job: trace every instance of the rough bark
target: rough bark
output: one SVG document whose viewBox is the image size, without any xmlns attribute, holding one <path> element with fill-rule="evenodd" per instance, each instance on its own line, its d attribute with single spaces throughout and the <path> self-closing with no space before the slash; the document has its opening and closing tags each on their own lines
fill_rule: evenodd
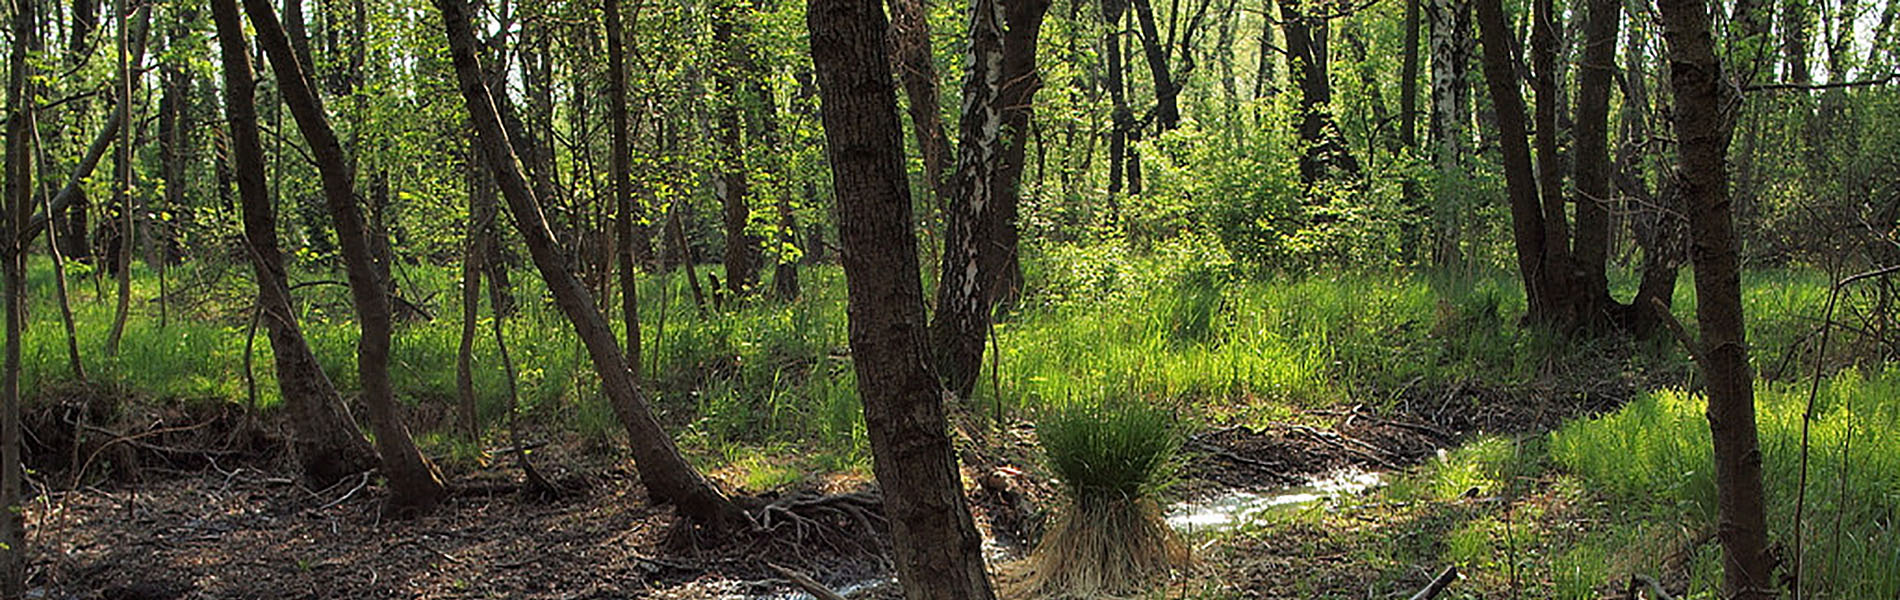
<svg viewBox="0 0 1900 600">
<path fill-rule="evenodd" d="M 1697 316 L 1702 338 L 1697 352 L 1707 385 L 1707 417 L 1711 427 L 1718 516 L 1717 535 L 1724 551 L 1724 577 L 1722 597 L 1741 600 L 1765 600 L 1776 596 L 1767 544 L 1761 452 L 1758 444 L 1751 374 L 1748 363 L 1736 241 L 1730 209 L 1727 157 L 1733 128 L 1734 91 L 1714 50 L 1708 4 L 1702 0 L 1661 0 L 1659 4 L 1676 107 L 1675 130 L 1679 145 L 1676 177 L 1689 214 L 1697 303 Z"/>
<path fill-rule="evenodd" d="M 947 389 L 967 400 L 977 381 L 991 310 L 1007 285 L 1015 285 L 1011 268 L 1016 249 L 1017 189 L 1023 169 L 1026 138 L 1035 92 L 1041 87 L 1035 64 L 1036 41 L 1049 0 L 979 0 L 972 5 L 970 32 L 971 48 L 964 88 L 958 165 L 948 212 L 948 229 L 938 287 L 936 319 L 931 323 L 939 375 Z"/>
<path fill-rule="evenodd" d="M 1465 135 L 1463 114 L 1467 103 L 1465 73 L 1469 61 L 1461 32 L 1467 28 L 1467 2 L 1463 0 L 1419 0 L 1427 3 L 1430 36 L 1431 82 L 1430 99 L 1432 114 L 1429 122 L 1433 164 L 1439 177 L 1433 218 L 1435 262 L 1443 267 L 1463 261 L 1460 250 L 1460 221 L 1465 217 L 1451 202 L 1453 177 L 1462 171 Z"/>
<path fill-rule="evenodd" d="M 879 0 L 810 0 L 808 14 L 813 57 L 821 92 L 826 145 L 839 205 L 843 265 L 847 276 L 851 343 L 877 475 L 884 494 L 899 579 L 909 600 L 990 600 L 995 596 L 985 572 L 979 537 L 967 507 L 945 417 L 942 391 L 929 370 L 919 266 L 890 65 L 882 39 L 886 29 Z M 1001 10 L 977 13 L 1000 28 Z"/>
<path fill-rule="evenodd" d="M 374 262 L 368 230 L 354 187 L 354 176 L 339 142 L 317 100 L 311 81 L 266 0 L 244 0 L 244 6 L 277 79 L 284 101 L 309 146 L 319 172 L 326 205 L 333 221 L 361 333 L 357 346 L 358 376 L 383 471 L 391 489 L 389 504 L 403 514 L 428 513 L 447 496 L 447 490 L 434 466 L 417 449 L 397 410 L 389 372 L 390 347 L 393 330 L 389 295 Z"/>
<path fill-rule="evenodd" d="M 1129 147 L 1129 137 L 1136 124 L 1126 96 L 1124 59 L 1121 40 L 1124 17 L 1127 12 L 1126 0 L 1101 0 L 1101 11 L 1108 30 L 1105 35 L 1106 84 L 1111 100 L 1111 121 L 1109 137 L 1109 171 L 1107 188 L 1110 224 L 1115 225 L 1119 218 L 1117 202 L 1124 188 L 1125 172 L 1133 149 Z"/>
<path fill-rule="evenodd" d="M 643 485 L 655 501 L 671 503 L 697 523 L 718 529 L 737 525 L 743 517 L 738 506 L 687 462 L 652 413 L 606 321 L 581 281 L 569 272 L 536 199 L 528 185 L 483 77 L 467 4 L 462 0 L 435 0 L 442 15 L 459 87 L 479 141 L 480 158 L 493 175 L 534 261 L 558 307 L 576 329 L 601 380 L 602 388 L 627 431 Z"/>
<path fill-rule="evenodd" d="M 244 238 L 258 287 L 259 312 L 271 344 L 280 393 L 291 416 L 292 446 L 305 477 L 313 484 L 326 487 L 376 465 L 376 454 L 343 404 L 331 380 L 325 374 L 301 333 L 276 233 L 274 209 L 268 197 L 254 96 L 256 87 L 236 0 L 211 0 L 211 10 L 217 28 L 223 63 L 224 97 L 244 229 Z"/>
</svg>

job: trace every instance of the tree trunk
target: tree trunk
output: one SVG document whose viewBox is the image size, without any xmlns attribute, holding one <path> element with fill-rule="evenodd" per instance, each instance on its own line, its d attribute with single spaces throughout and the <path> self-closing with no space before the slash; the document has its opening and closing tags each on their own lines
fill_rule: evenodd
<svg viewBox="0 0 1900 600">
<path fill-rule="evenodd" d="M 1158 130 L 1165 133 L 1178 127 L 1180 119 L 1179 103 L 1180 85 L 1174 80 L 1170 71 L 1168 51 L 1157 29 L 1150 0 L 1131 0 L 1135 9 L 1135 15 L 1139 27 L 1145 58 L 1149 68 L 1156 97 L 1155 116 Z"/>
<path fill-rule="evenodd" d="M 614 252 L 621 291 L 621 315 L 625 328 L 624 352 L 628 367 L 636 376 L 640 371 L 641 342 L 635 257 L 634 222 L 637 217 L 633 199 L 631 165 L 631 137 L 628 120 L 624 35 L 618 0 L 605 0 L 603 7 L 609 64 L 608 80 L 611 150 L 610 164 L 616 217 L 615 224 L 616 243 Z"/>
<path fill-rule="evenodd" d="M 1615 69 L 1616 47 L 1621 7 L 1621 0 L 1588 0 L 1574 120 L 1576 208 L 1577 222 L 1573 254 L 1578 274 L 1580 316 L 1588 323 L 1606 321 L 1613 306 L 1609 293 L 1606 269 L 1610 228 L 1609 209 L 1613 194 L 1608 136 L 1611 87 Z M 1636 306 L 1637 310 L 1652 310 L 1647 306 Z"/>
<path fill-rule="evenodd" d="M 928 7 L 923 0 L 889 0 L 894 38 L 893 56 L 896 60 L 898 73 L 908 99 L 908 110 L 924 168 L 927 185 L 938 208 L 944 207 L 951 197 L 949 173 L 953 167 L 953 157 L 941 113 L 938 76 L 930 38 Z"/>
<path fill-rule="evenodd" d="M 116 303 L 113 321 L 104 344 L 103 353 L 109 357 L 117 357 L 130 306 L 130 269 L 132 246 L 134 238 L 134 210 L 131 205 L 133 124 L 131 108 L 134 99 L 133 88 L 135 83 L 132 64 L 136 59 L 129 56 L 129 44 L 125 6 L 125 0 L 119 0 L 115 10 L 117 21 L 117 49 L 119 73 L 115 87 L 118 97 L 118 121 L 124 125 L 119 128 L 119 146 L 115 155 L 114 202 L 120 212 L 117 251 L 112 253 L 117 285 Z"/>
<path fill-rule="evenodd" d="M 810 0 L 808 14 L 812 52 L 820 86 L 826 144 L 839 206 L 840 230 L 848 288 L 851 343 L 877 475 L 884 494 L 899 579 L 909 600 L 990 600 L 995 597 L 984 569 L 980 540 L 967 507 L 942 405 L 943 392 L 928 368 L 929 352 L 923 345 L 924 305 L 908 189 L 902 158 L 901 131 L 886 48 L 884 15 L 877 0 Z M 999 35 L 1003 13 L 991 0 L 977 0 L 972 20 L 992 36 Z M 985 66 L 1000 69 L 1000 56 Z"/>
<path fill-rule="evenodd" d="M 1280 0 L 1279 5 L 1287 57 L 1294 84 L 1300 92 L 1298 131 L 1303 148 L 1299 167 L 1303 185 L 1310 188 L 1322 180 L 1338 175 L 1357 177 L 1359 168 L 1331 117 L 1331 89 L 1328 74 L 1328 52 L 1326 46 L 1330 28 L 1325 19 L 1308 14 L 1303 0 Z"/>
<path fill-rule="evenodd" d="M 978 377 L 992 308 L 1006 284 L 1014 285 L 1009 269 L 1015 251 L 1018 183 L 1023 169 L 1024 145 L 1034 96 L 1041 82 L 1035 68 L 1036 41 L 1049 0 L 982 0 L 972 5 L 969 67 L 963 93 L 964 107 L 958 164 L 938 288 L 937 310 L 931 331 L 937 353 L 938 373 L 947 389 L 967 400 Z"/>
<path fill-rule="evenodd" d="M 463 0 L 435 0 L 443 18 L 459 86 L 480 144 L 480 159 L 492 171 L 533 259 L 556 303 L 577 330 L 616 413 L 628 431 L 637 467 L 648 493 L 656 502 L 670 502 L 695 522 L 717 529 L 736 526 L 743 518 L 738 507 L 687 462 L 652 413 L 608 325 L 580 280 L 567 270 L 538 203 L 526 181 L 483 78 L 467 5 Z"/>
<path fill-rule="evenodd" d="M 28 500 L 24 494 L 23 433 L 21 420 L 22 322 L 25 297 L 25 259 L 24 228 L 33 208 L 33 193 L 35 106 L 34 74 L 29 55 L 38 52 L 36 0 L 11 0 L 13 48 L 9 58 L 8 107 L 11 114 L 6 126 L 4 232 L 0 253 L 5 311 L 4 373 L 0 382 L 0 508 L 6 509 L 0 516 L 0 598 L 21 598 L 25 592 L 28 548 L 25 533 L 25 510 Z"/>
<path fill-rule="evenodd" d="M 1496 112 L 1503 166 L 1512 219 L 1513 237 L 1520 277 L 1525 287 L 1528 304 L 1527 320 L 1543 323 L 1558 323 L 1560 307 L 1552 303 L 1555 294 L 1547 268 L 1548 240 L 1536 176 L 1533 170 L 1524 109 L 1511 48 L 1509 25 L 1500 0 L 1477 0 L 1476 11 L 1484 53 L 1484 72 Z"/>
<path fill-rule="evenodd" d="M 1463 117 L 1466 100 L 1465 70 L 1468 61 L 1461 33 L 1466 27 L 1466 0 L 1419 0 L 1428 3 L 1431 55 L 1431 106 L 1430 131 L 1433 142 L 1432 157 L 1438 179 L 1434 205 L 1434 262 L 1441 266 L 1450 266 L 1461 262 L 1459 222 L 1465 217 L 1463 210 L 1453 204 L 1455 177 L 1462 173 L 1465 134 Z"/>
<path fill-rule="evenodd" d="M 358 374 L 382 466 L 391 488 L 390 505 L 405 514 L 427 513 L 446 497 L 447 491 L 434 466 L 418 451 L 397 410 L 389 372 L 392 319 L 389 295 L 374 263 L 368 229 L 360 209 L 349 164 L 311 86 L 311 82 L 266 0 L 244 0 L 244 6 L 275 73 L 284 100 L 310 148 L 318 168 L 327 206 L 333 220 L 361 333 L 357 348 Z"/>
<path fill-rule="evenodd" d="M 1111 100 L 1111 118 L 1109 148 L 1109 170 L 1107 188 L 1108 216 L 1110 225 L 1118 225 L 1119 217 L 1117 203 L 1124 188 L 1124 178 L 1129 154 L 1133 153 L 1128 143 L 1130 132 L 1135 126 L 1135 120 L 1127 102 L 1121 38 L 1124 16 L 1127 11 L 1126 0 L 1102 0 L 1102 15 L 1107 26 L 1106 39 L 1106 84 Z"/>
<path fill-rule="evenodd" d="M 1758 444 L 1754 401 L 1740 291 L 1737 247 L 1729 205 L 1727 158 L 1733 123 L 1734 92 L 1714 49 L 1708 5 L 1702 0 L 1663 0 L 1659 3 L 1676 106 L 1675 131 L 1679 143 L 1677 176 L 1689 214 L 1699 323 L 1702 339 L 1696 352 L 1707 383 L 1707 417 L 1711 426 L 1718 515 L 1717 535 L 1724 550 L 1724 577 L 1722 597 L 1741 600 L 1764 600 L 1775 597 L 1775 585 L 1767 545 L 1761 451 Z"/>
<path fill-rule="evenodd" d="M 211 7 L 223 58 L 225 108 L 229 125 L 246 244 L 258 287 L 258 305 L 272 347 L 281 397 L 292 415 L 293 447 L 305 477 L 318 486 L 328 487 L 348 476 L 372 468 L 376 462 L 375 452 L 361 433 L 300 331 L 276 234 L 274 208 L 268 198 L 254 99 L 255 83 L 236 0 L 212 0 Z"/>
<path fill-rule="evenodd" d="M 1534 0 L 1530 42 L 1533 71 L 1532 86 L 1537 98 L 1534 113 L 1537 187 L 1541 201 L 1544 237 L 1541 272 L 1547 281 L 1547 305 L 1557 311 L 1552 314 L 1556 322 L 1568 328 L 1578 324 L 1577 305 L 1588 305 L 1577 291 L 1574 269 L 1570 256 L 1570 237 L 1563 185 L 1563 168 L 1558 146 L 1560 124 L 1558 117 L 1560 107 L 1564 105 L 1560 92 L 1562 75 L 1556 58 L 1560 28 L 1556 17 L 1554 0 Z"/>
<path fill-rule="evenodd" d="M 753 59 L 747 40 L 741 39 L 738 23 L 741 4 L 732 0 L 722 0 L 720 6 L 714 8 L 713 25 L 715 44 L 724 58 L 715 75 L 715 86 L 720 97 L 717 136 L 720 166 L 714 178 L 714 190 L 721 202 L 726 239 L 725 255 L 726 285 L 734 297 L 746 295 L 756 283 L 760 258 L 760 240 L 749 232 L 750 216 L 748 169 L 742 129 L 742 112 L 747 104 L 738 79 Z"/>
</svg>

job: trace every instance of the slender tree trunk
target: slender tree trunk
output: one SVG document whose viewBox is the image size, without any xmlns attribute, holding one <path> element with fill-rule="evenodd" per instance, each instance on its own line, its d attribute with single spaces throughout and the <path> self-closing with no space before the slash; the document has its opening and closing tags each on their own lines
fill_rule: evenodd
<svg viewBox="0 0 1900 600">
<path fill-rule="evenodd" d="M 851 343 L 878 478 L 891 525 L 897 573 L 909 600 L 989 600 L 995 597 L 984 569 L 980 540 L 967 507 L 945 417 L 942 392 L 927 366 L 929 351 L 923 346 L 924 306 L 908 188 L 902 160 L 901 130 L 883 37 L 886 29 L 879 0 L 810 0 L 808 14 L 813 57 L 820 85 L 826 141 L 840 213 L 840 229 L 848 287 Z M 989 35 L 1000 35 L 1002 9 L 974 10 L 974 20 L 988 22 Z M 995 5 L 989 0 L 977 0 L 976 6 Z M 987 67 L 1000 69 L 1000 56 Z"/>
<path fill-rule="evenodd" d="M 959 155 L 939 283 L 935 321 L 931 324 L 939 374 L 946 388 L 967 400 L 978 378 L 991 309 L 1005 284 L 1014 284 L 1008 272 L 1015 249 L 1016 204 L 1031 106 L 1041 80 L 1035 69 L 1036 40 L 1048 0 L 981 0 L 972 6 L 969 68 L 963 93 L 964 107 Z"/>
<path fill-rule="evenodd" d="M 358 374 L 383 471 L 391 488 L 390 504 L 404 514 L 430 512 L 448 493 L 434 466 L 422 456 L 398 414 L 389 372 L 392 319 L 389 295 L 374 263 L 369 233 L 354 190 L 354 177 L 339 142 L 317 100 L 308 75 L 294 53 L 267 0 L 244 0 L 244 6 L 274 71 L 285 102 L 316 159 L 324 194 L 335 228 L 361 331 L 358 347 Z"/>
<path fill-rule="evenodd" d="M 1579 323 L 1578 307 L 1589 305 L 1579 294 L 1570 253 L 1570 237 L 1563 181 L 1563 160 L 1559 151 L 1559 109 L 1565 104 L 1560 93 L 1562 75 L 1556 58 L 1561 28 L 1556 17 L 1554 0 L 1534 0 L 1530 41 L 1533 72 L 1532 87 L 1536 95 L 1534 118 L 1537 187 L 1542 209 L 1542 230 L 1545 237 L 1539 270 L 1546 281 L 1546 305 L 1552 309 L 1553 321 L 1569 329 Z"/>
<path fill-rule="evenodd" d="M 1129 132 L 1135 125 L 1135 120 L 1127 102 L 1121 38 L 1124 18 L 1127 11 L 1126 0 L 1102 0 L 1102 12 L 1107 28 L 1105 44 L 1106 50 L 1106 84 L 1112 101 L 1109 149 L 1109 169 L 1107 189 L 1109 208 L 1109 224 L 1119 225 L 1118 199 L 1124 188 L 1125 171 L 1131 150 L 1128 144 Z"/>
<path fill-rule="evenodd" d="M 748 41 L 743 39 L 738 23 L 741 4 L 733 0 L 722 0 L 719 6 L 714 8 L 713 23 L 714 42 L 724 59 L 715 76 L 715 86 L 720 97 L 717 132 L 720 168 L 714 179 L 715 192 L 722 204 L 726 241 L 725 255 L 726 285 L 734 297 L 746 295 L 756 283 L 760 256 L 760 240 L 748 231 L 751 218 L 749 201 L 750 189 L 742 123 L 742 112 L 746 107 L 745 94 L 738 81 L 740 74 L 750 71 L 747 67 L 754 58 Z"/>
<path fill-rule="evenodd" d="M 120 139 L 115 161 L 115 203 L 121 214 L 118 236 L 116 273 L 117 291 L 114 318 L 104 345 L 104 354 L 108 357 L 117 357 L 130 307 L 130 276 L 132 249 L 135 237 L 134 224 L 135 211 L 132 205 L 131 193 L 133 168 L 132 161 L 132 112 L 134 78 L 132 60 L 129 54 L 129 40 L 125 7 L 125 0 L 118 0 L 115 12 L 117 23 L 117 50 L 119 74 L 115 90 L 119 98 L 118 121 L 126 125 L 119 128 Z"/>
<path fill-rule="evenodd" d="M 687 462 L 652 413 L 603 315 L 599 312 L 583 284 L 567 270 L 538 203 L 527 184 L 482 75 L 468 9 L 464 0 L 435 0 L 442 15 L 459 86 L 479 140 L 483 163 L 492 171 L 525 242 L 556 303 L 577 330 L 616 413 L 628 431 L 642 481 L 653 500 L 672 503 L 695 522 L 717 529 L 735 526 L 743 519 L 738 506 Z"/>
<path fill-rule="evenodd" d="M 1533 169 L 1523 101 L 1520 92 L 1511 47 L 1509 23 L 1499 0 L 1476 0 L 1477 16 L 1484 53 L 1484 71 L 1496 112 L 1519 274 L 1524 284 L 1528 301 L 1528 319 L 1535 322 L 1559 323 L 1561 307 L 1553 303 L 1555 291 L 1547 269 L 1548 241 L 1536 175 Z"/>
<path fill-rule="evenodd" d="M 1723 597 L 1738 600 L 1764 600 L 1775 597 L 1775 586 L 1767 544 L 1761 451 L 1758 440 L 1739 281 L 1739 267 L 1729 201 L 1727 159 L 1733 124 L 1734 92 L 1714 49 L 1708 4 L 1702 0 L 1660 0 L 1659 5 L 1671 71 L 1671 85 L 1676 103 L 1675 133 L 1679 142 L 1677 176 L 1689 214 L 1697 297 L 1697 315 L 1702 337 L 1697 354 L 1707 383 L 1708 417 L 1712 436 L 1718 517 L 1717 536 L 1724 550 Z"/>
<path fill-rule="evenodd" d="M 376 465 L 376 455 L 342 402 L 340 396 L 308 346 L 300 330 L 275 229 L 275 211 L 268 197 L 254 98 L 255 83 L 236 0 L 212 0 L 211 7 L 223 58 L 225 104 L 244 228 L 244 238 L 257 283 L 259 312 L 271 342 L 280 393 L 292 417 L 293 447 L 305 477 L 318 486 L 328 486 Z"/>
<path fill-rule="evenodd" d="M 950 187 L 949 174 L 954 167 L 953 155 L 942 118 L 939 94 L 939 80 L 930 38 L 927 4 L 922 0 L 889 0 L 894 39 L 893 55 L 897 63 L 897 70 L 908 99 L 908 111 L 924 168 L 928 186 L 939 209 L 944 207 L 953 193 Z"/>
<path fill-rule="evenodd" d="M 470 215 L 465 236 L 465 257 L 462 265 L 460 298 L 462 319 L 457 357 L 457 384 L 460 428 L 468 442 L 479 442 L 481 431 L 478 412 L 478 401 L 473 380 L 473 352 L 479 317 L 483 263 L 488 254 L 488 246 L 492 237 L 495 206 L 493 183 L 478 169 L 470 169 L 467 177 L 469 184 Z M 477 141 L 471 137 L 469 151 L 476 152 Z M 497 306 L 497 316 L 504 316 Z"/>
<path fill-rule="evenodd" d="M 1431 97 L 1432 113 L 1430 121 L 1433 163 L 1438 177 L 1434 203 L 1435 262 L 1441 266 L 1450 266 L 1461 262 L 1459 222 L 1464 218 L 1463 211 L 1455 205 L 1454 185 L 1462 171 L 1464 148 L 1465 65 L 1468 61 L 1460 33 L 1467 13 L 1465 0 L 1419 0 L 1428 3 L 1431 55 Z"/>
<path fill-rule="evenodd" d="M 87 240 L 84 184 L 120 136 L 120 127 L 123 122 L 121 113 L 115 106 L 81 158 L 69 174 L 65 185 L 51 199 L 51 207 L 46 213 L 33 215 L 24 234 L 28 243 L 50 220 L 66 222 L 69 257 L 85 257 L 90 250 L 86 244 Z M 150 23 L 151 5 L 147 3 L 140 7 L 131 21 L 130 57 L 133 62 L 143 61 Z"/>
<path fill-rule="evenodd" d="M 1417 118 L 1419 63 L 1419 37 L 1421 4 L 1428 0 L 1405 0 L 1401 54 L 1399 125 L 1399 142 L 1402 147 L 1416 156 L 1420 149 L 1417 138 Z M 1428 206 L 1420 195 L 1418 183 L 1413 177 L 1403 181 L 1402 198 L 1410 220 L 1403 225 L 1404 246 L 1415 251 L 1423 247 L 1423 227 L 1428 217 Z M 1411 260 L 1418 260 L 1414 254 Z"/>
<path fill-rule="evenodd" d="M 5 325 L 4 371 L 0 384 L 0 508 L 5 510 L 0 516 L 0 598 L 22 598 L 25 591 L 28 548 L 26 537 L 22 425 L 20 384 L 25 255 L 24 230 L 33 205 L 33 130 L 35 126 L 34 74 L 29 55 L 38 51 L 36 0 L 11 0 L 13 48 L 9 58 L 8 107 L 11 116 L 6 125 L 5 198 L 4 247 L 0 247 L 0 257 L 4 262 Z"/>
<path fill-rule="evenodd" d="M 1156 97 L 1155 116 L 1158 130 L 1165 133 L 1178 127 L 1180 120 L 1179 100 L 1180 86 L 1174 79 L 1170 71 L 1168 51 L 1157 29 L 1150 0 L 1131 0 L 1141 35 L 1145 58 L 1148 64 Z"/>
<path fill-rule="evenodd" d="M 641 341 L 635 256 L 634 223 L 637 217 L 633 198 L 631 168 L 631 138 L 628 119 L 624 35 L 618 0 L 604 0 L 604 26 L 606 30 L 609 67 L 607 87 L 609 96 L 612 183 L 616 215 L 615 228 L 617 243 L 614 251 L 621 291 L 621 316 L 626 330 L 623 348 L 629 369 L 637 376 L 640 371 Z"/>
</svg>

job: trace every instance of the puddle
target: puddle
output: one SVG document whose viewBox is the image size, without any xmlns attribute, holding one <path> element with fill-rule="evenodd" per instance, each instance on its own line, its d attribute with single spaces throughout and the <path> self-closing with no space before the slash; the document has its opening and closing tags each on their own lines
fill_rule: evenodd
<svg viewBox="0 0 1900 600">
<path fill-rule="evenodd" d="M 1238 490 L 1226 491 L 1212 497 L 1173 505 L 1166 517 L 1167 522 L 1176 529 L 1189 531 L 1229 529 L 1252 520 L 1260 515 L 1273 511 L 1301 507 L 1342 496 L 1355 495 L 1383 484 L 1380 473 L 1355 470 L 1349 470 L 1313 480 L 1303 485 L 1254 491 Z"/>
<path fill-rule="evenodd" d="M 898 584 L 894 577 L 884 577 L 859 581 L 836 586 L 831 589 L 846 598 L 851 598 L 860 594 L 869 595 L 888 586 L 893 590 Z M 800 590 L 786 590 L 758 596 L 733 596 L 733 598 L 749 598 L 755 600 L 816 600 L 813 596 Z"/>
</svg>

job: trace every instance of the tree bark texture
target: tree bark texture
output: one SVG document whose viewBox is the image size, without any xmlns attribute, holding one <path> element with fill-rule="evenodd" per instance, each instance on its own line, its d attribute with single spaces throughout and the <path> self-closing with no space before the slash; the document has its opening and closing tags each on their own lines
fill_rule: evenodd
<svg viewBox="0 0 1900 600">
<path fill-rule="evenodd" d="M 944 411 L 942 391 L 930 370 L 919 268 L 890 64 L 883 38 L 887 30 L 879 0 L 809 0 L 808 22 L 823 106 L 823 123 L 838 203 L 840 235 L 848 287 L 849 334 L 874 458 L 874 470 L 884 494 L 898 575 L 909 600 L 991 600 L 995 596 L 985 572 L 979 538 L 964 497 Z M 1001 27 L 1002 10 L 992 9 L 976 14 L 994 30 Z"/>
<path fill-rule="evenodd" d="M 991 312 L 1005 285 L 1014 285 L 1011 268 L 1016 253 L 1018 192 L 1033 98 L 1041 83 L 1035 64 L 1036 41 L 1049 0 L 977 0 L 971 7 L 969 70 L 963 92 L 964 101 L 958 164 L 948 213 L 948 229 L 938 287 L 937 312 L 931 327 L 939 374 L 948 390 L 967 400 L 978 378 Z"/>
<path fill-rule="evenodd" d="M 33 198 L 35 102 L 33 65 L 28 56 L 40 50 L 37 38 L 37 0 L 10 0 L 12 50 L 9 57 L 7 101 L 10 117 L 6 124 L 5 184 L 3 241 L 0 254 L 5 309 L 4 372 L 0 379 L 0 598 L 22 598 L 25 591 L 29 548 L 26 539 L 23 443 L 21 388 L 25 252 L 23 229 L 32 210 Z"/>
<path fill-rule="evenodd" d="M 1718 512 L 1717 536 L 1724 551 L 1723 597 L 1740 600 L 1765 600 L 1776 596 L 1767 544 L 1761 451 L 1759 447 L 1739 280 L 1739 264 L 1730 207 L 1727 159 L 1737 99 L 1714 48 L 1708 4 L 1702 0 L 1661 0 L 1659 4 L 1676 107 L 1675 130 L 1679 145 L 1676 177 L 1689 215 L 1699 324 L 1702 338 L 1697 350 L 1707 383 L 1707 416 L 1711 429 Z"/>
<path fill-rule="evenodd" d="M 908 111 L 924 168 L 927 186 L 939 208 L 945 206 L 952 194 L 948 177 L 954 167 L 953 154 L 942 117 L 939 94 L 939 80 L 930 38 L 927 4 L 922 0 L 888 0 L 893 30 L 893 56 L 896 60 L 898 73 L 908 100 Z"/>
</svg>

